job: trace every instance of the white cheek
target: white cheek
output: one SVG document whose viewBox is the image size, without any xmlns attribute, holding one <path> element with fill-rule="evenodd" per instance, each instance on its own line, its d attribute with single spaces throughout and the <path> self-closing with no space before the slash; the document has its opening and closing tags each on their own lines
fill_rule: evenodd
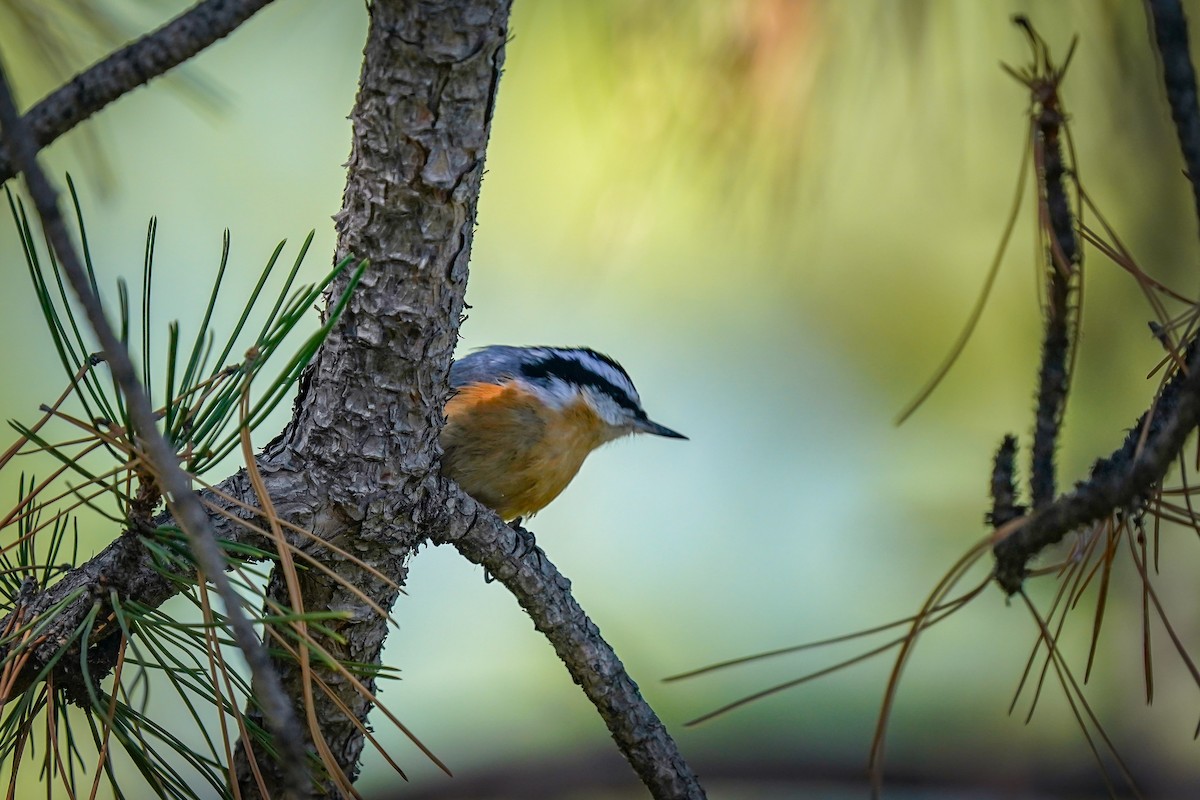
<svg viewBox="0 0 1200 800">
<path fill-rule="evenodd" d="M 619 424 L 617 415 L 618 409 L 611 399 L 594 391 L 589 388 L 585 388 L 582 393 L 584 399 L 588 405 L 605 424 L 611 427 Z"/>
<path fill-rule="evenodd" d="M 558 379 L 553 379 L 547 382 L 534 384 L 523 382 L 524 385 L 550 407 L 560 410 L 564 408 L 578 397 L 577 389 Z"/>
</svg>

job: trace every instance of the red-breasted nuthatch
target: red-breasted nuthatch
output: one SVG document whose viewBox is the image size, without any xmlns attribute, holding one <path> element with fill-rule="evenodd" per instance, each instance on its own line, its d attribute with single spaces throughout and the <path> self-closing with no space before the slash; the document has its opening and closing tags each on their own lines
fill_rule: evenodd
<svg viewBox="0 0 1200 800">
<path fill-rule="evenodd" d="M 648 419 L 629 374 L 614 360 L 588 348 L 518 347 L 496 345 L 482 348 L 453 363 L 449 374 L 453 394 L 445 407 L 446 421 L 440 440 L 443 450 L 442 473 L 455 481 L 475 499 L 497 511 L 504 520 L 532 515 L 546 506 L 569 484 L 590 452 L 602 444 L 634 432 L 683 439 L 687 437 Z"/>
</svg>

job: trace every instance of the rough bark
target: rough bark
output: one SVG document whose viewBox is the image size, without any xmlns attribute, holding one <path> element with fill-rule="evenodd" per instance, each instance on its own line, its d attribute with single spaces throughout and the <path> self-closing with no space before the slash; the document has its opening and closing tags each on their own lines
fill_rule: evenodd
<svg viewBox="0 0 1200 800">
<path fill-rule="evenodd" d="M 281 463 L 297 467 L 308 486 L 311 530 L 323 539 L 331 539 L 400 584 L 413 547 L 428 535 L 430 495 L 437 490 L 438 443 L 449 368 L 463 307 L 468 261 L 491 114 L 502 65 L 509 7 L 507 0 L 444 2 L 380 2 L 373 3 L 358 96 L 352 114 L 353 140 L 342 212 L 337 216 L 338 258 L 350 254 L 371 260 L 364 279 L 303 383 L 295 422 L 280 443 Z M 304 607 L 349 611 L 349 619 L 334 628 L 343 641 L 319 640 L 338 660 L 377 663 L 389 625 L 347 589 L 329 577 L 309 572 L 300 575 Z M 315 713 L 326 741 L 346 775 L 355 777 L 365 737 L 333 700 L 317 692 Z M 390 609 L 397 591 L 357 565 L 342 559 L 329 563 L 341 579 Z M 365 720 L 371 705 L 347 680 L 313 665 L 358 720 Z M 285 683 L 297 704 L 302 706 L 303 688 L 297 664 L 277 662 Z M 237 754 L 244 797 L 257 793 L 242 750 Z M 278 575 L 269 587 L 278 603 L 291 602 Z M 277 765 L 262 764 L 271 785 L 278 777 Z"/>
</svg>

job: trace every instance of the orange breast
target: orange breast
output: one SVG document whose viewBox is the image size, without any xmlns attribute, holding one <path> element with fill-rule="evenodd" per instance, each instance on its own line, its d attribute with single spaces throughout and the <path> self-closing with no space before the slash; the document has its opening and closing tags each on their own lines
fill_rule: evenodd
<svg viewBox="0 0 1200 800">
<path fill-rule="evenodd" d="M 560 410 L 547 407 L 520 385 L 512 382 L 500 385 L 476 383 L 459 389 L 446 407 L 447 422 L 440 439 L 444 452 L 441 471 L 476 499 L 495 510 L 506 520 L 534 514 L 556 498 L 575 476 L 589 452 L 609 438 L 606 426 L 582 399 Z"/>
</svg>

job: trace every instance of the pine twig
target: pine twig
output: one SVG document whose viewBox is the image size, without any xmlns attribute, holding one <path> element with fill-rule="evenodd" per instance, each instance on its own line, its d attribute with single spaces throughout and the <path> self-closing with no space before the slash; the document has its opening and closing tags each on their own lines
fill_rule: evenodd
<svg viewBox="0 0 1200 800">
<path fill-rule="evenodd" d="M 96 63 L 32 107 L 24 117 L 35 149 L 39 151 L 110 103 L 189 59 L 229 34 L 272 0 L 204 0 L 159 28 Z M 14 176 L 20 169 L 10 145 L 0 146 L 0 184 Z"/>
<path fill-rule="evenodd" d="M 993 499 L 993 509 L 988 514 L 986 520 L 992 527 L 997 529 L 1025 513 L 1025 508 L 1016 502 L 1015 459 L 1017 447 L 1017 438 L 1007 434 L 996 454 L 991 482 L 991 492 Z"/>
<path fill-rule="evenodd" d="M 1200 104 L 1197 97 L 1196 74 L 1190 54 L 1187 22 L 1180 0 L 1148 0 L 1147 7 L 1160 59 L 1164 84 L 1187 172 L 1192 188 L 1198 219 L 1200 219 L 1200 125 Z"/>
<path fill-rule="evenodd" d="M 1073 284 L 1079 277 L 1081 254 L 1075 232 L 1075 222 L 1064 181 L 1068 166 L 1064 157 L 1065 117 L 1058 91 L 1074 52 L 1074 42 L 1062 63 L 1058 66 L 1052 62 L 1048 46 L 1025 17 L 1018 16 L 1013 19 L 1029 38 L 1033 54 L 1033 65 L 1027 72 L 1009 71 L 1030 89 L 1035 112 L 1032 122 L 1034 165 L 1038 178 L 1038 223 L 1048 236 L 1045 272 L 1046 309 L 1030 471 L 1031 501 L 1035 510 L 1052 501 L 1057 491 L 1055 456 L 1070 384 L 1072 333 L 1070 327 L 1070 298 Z"/>
</svg>

